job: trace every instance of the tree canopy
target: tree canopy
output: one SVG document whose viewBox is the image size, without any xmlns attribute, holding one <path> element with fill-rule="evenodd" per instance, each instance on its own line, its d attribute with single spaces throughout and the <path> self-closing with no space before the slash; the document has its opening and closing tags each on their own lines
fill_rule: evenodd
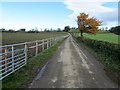
<svg viewBox="0 0 120 90">
<path fill-rule="evenodd" d="M 70 26 L 65 26 L 64 31 L 67 32 L 70 30 Z"/>
<path fill-rule="evenodd" d="M 100 26 L 102 22 L 98 20 L 94 17 L 90 18 L 88 18 L 89 16 L 89 14 L 84 13 L 80 13 L 79 17 L 78 15 L 77 18 L 77 22 L 79 31 L 80 29 L 81 35 L 82 36 L 83 36 L 82 33 L 84 32 L 88 33 L 95 34 L 99 31 L 98 26 Z"/>
<path fill-rule="evenodd" d="M 120 35 L 120 26 L 115 26 L 117 27 L 112 27 L 109 31 L 112 33 L 119 35 Z"/>
</svg>

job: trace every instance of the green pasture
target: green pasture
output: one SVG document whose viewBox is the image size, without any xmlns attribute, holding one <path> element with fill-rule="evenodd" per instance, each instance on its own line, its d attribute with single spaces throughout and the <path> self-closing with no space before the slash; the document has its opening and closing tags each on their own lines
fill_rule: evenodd
<svg viewBox="0 0 120 90">
<path fill-rule="evenodd" d="M 93 39 L 98 40 L 106 41 L 114 43 L 119 43 L 118 40 L 119 35 L 117 35 L 110 33 L 99 33 L 95 35 L 84 33 L 83 35 L 84 37 Z M 80 33 L 75 33 L 74 35 L 78 37 L 79 35 L 80 37 Z"/>
</svg>

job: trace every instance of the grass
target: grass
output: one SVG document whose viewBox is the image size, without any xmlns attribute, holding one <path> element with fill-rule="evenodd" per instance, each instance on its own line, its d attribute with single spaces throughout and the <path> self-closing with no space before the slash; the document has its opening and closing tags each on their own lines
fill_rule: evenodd
<svg viewBox="0 0 120 90">
<path fill-rule="evenodd" d="M 116 35 L 111 33 L 99 33 L 95 35 L 84 33 L 83 35 L 84 37 L 93 39 L 98 40 L 106 41 L 114 43 L 119 43 L 118 40 L 118 36 L 120 35 Z M 76 33 L 75 36 L 77 36 L 77 37 L 81 35 L 78 33 Z"/>
<path fill-rule="evenodd" d="M 14 44 L 18 43 L 22 43 L 28 41 L 26 42 L 31 41 L 33 41 L 47 38 L 53 37 L 57 37 L 65 35 L 67 35 L 67 33 L 65 32 L 47 32 L 33 33 L 22 33 L 16 32 L 18 33 L 2 33 L 2 45 Z"/>
<path fill-rule="evenodd" d="M 60 41 L 56 44 L 43 52 L 39 54 L 37 55 L 39 56 L 35 56 L 29 59 L 26 66 L 23 67 L 14 73 L 4 79 L 3 78 L 2 84 L 3 82 L 3 88 L 14 88 L 27 87 L 33 79 L 37 74 L 38 73 L 40 68 L 47 62 L 48 58 L 50 58 L 57 49 L 57 47 L 65 40 L 61 40 L 63 41 Z"/>
</svg>

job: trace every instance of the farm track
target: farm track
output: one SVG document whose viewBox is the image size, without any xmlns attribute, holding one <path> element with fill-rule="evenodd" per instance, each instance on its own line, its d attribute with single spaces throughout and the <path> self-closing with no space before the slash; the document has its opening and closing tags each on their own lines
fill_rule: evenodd
<svg viewBox="0 0 120 90">
<path fill-rule="evenodd" d="M 38 74 L 37 79 L 33 80 L 33 81 L 29 87 L 30 88 L 118 88 L 118 85 L 112 82 L 106 75 L 104 70 L 104 66 L 97 61 L 96 58 L 87 51 L 79 46 L 72 38 L 73 37 L 69 37 L 59 46 L 57 51 L 56 52 L 49 60 L 49 61 L 46 66 L 44 73 L 40 76 L 38 76 L 42 74 Z"/>
</svg>

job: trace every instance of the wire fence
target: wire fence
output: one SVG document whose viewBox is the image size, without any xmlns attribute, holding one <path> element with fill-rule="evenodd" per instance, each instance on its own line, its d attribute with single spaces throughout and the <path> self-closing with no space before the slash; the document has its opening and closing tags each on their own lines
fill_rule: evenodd
<svg viewBox="0 0 120 90">
<path fill-rule="evenodd" d="M 22 43 L 9 45 L 1 46 L 0 47 L 0 80 L 4 79 L 4 78 L 13 73 L 17 70 L 26 65 L 27 64 L 27 60 L 33 56 L 37 56 L 39 52 L 40 53 L 43 52 L 45 50 L 54 45 L 59 41 L 63 40 L 65 38 L 69 36 L 67 35 L 68 36 L 63 36 L 54 38 L 50 38 L 46 39 L 33 41 L 29 42 Z"/>
</svg>

